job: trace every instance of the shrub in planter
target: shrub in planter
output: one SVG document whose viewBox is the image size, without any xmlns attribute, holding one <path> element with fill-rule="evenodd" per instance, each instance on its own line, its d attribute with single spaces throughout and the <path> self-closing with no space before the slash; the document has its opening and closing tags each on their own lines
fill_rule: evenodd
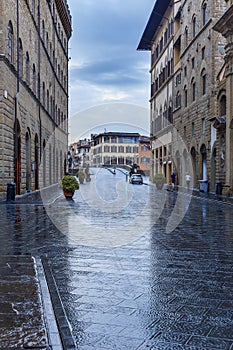
<svg viewBox="0 0 233 350">
<path fill-rule="evenodd" d="M 158 173 L 154 175 L 153 179 L 153 183 L 155 183 L 157 188 L 158 189 L 162 189 L 166 181 L 166 179 L 164 175 L 165 174 L 159 173 Z"/>
<path fill-rule="evenodd" d="M 60 187 L 63 189 L 63 192 L 66 198 L 72 198 L 75 191 L 79 189 L 79 183 L 75 177 L 75 176 L 70 175 L 66 175 L 62 178 Z"/>
</svg>

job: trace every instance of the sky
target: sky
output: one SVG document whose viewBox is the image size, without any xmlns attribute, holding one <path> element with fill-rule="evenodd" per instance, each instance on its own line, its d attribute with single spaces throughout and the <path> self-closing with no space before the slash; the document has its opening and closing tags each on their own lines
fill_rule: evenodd
<svg viewBox="0 0 233 350">
<path fill-rule="evenodd" d="M 97 128 L 104 129 L 108 131 L 121 131 L 120 129 L 127 131 L 136 131 L 134 126 L 141 128 L 148 133 L 149 129 L 150 67 L 150 52 L 136 50 L 154 5 L 155 0 L 76 0 L 67 0 L 71 12 L 73 33 L 69 43 L 69 114 L 71 118 L 71 129 L 72 138 L 76 139 Z"/>
</svg>

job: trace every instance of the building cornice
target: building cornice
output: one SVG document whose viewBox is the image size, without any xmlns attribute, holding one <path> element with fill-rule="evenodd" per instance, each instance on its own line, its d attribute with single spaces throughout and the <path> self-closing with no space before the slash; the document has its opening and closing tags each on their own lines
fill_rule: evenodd
<svg viewBox="0 0 233 350">
<path fill-rule="evenodd" d="M 233 3 L 230 7 L 224 14 L 217 22 L 213 27 L 214 30 L 221 33 L 226 39 L 228 36 L 233 34 L 233 23 L 232 19 L 233 15 Z"/>
<path fill-rule="evenodd" d="M 68 39 L 70 38 L 72 33 L 71 16 L 68 5 L 67 0 L 55 0 L 57 10 L 65 31 L 67 35 Z"/>
</svg>

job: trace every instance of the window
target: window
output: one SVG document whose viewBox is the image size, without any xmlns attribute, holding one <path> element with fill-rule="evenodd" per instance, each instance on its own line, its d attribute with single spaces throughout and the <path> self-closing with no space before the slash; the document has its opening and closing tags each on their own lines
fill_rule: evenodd
<svg viewBox="0 0 233 350">
<path fill-rule="evenodd" d="M 32 78 L 32 88 L 34 93 L 36 93 L 36 73 L 35 64 L 33 64 L 33 70 L 32 75 L 33 73 Z"/>
<path fill-rule="evenodd" d="M 202 95 L 205 95 L 206 93 L 206 73 L 205 69 L 203 69 L 201 74 L 202 80 Z"/>
<path fill-rule="evenodd" d="M 206 23 L 206 16 L 207 4 L 204 2 L 202 5 L 202 25 L 204 26 Z"/>
<path fill-rule="evenodd" d="M 226 97 L 224 94 L 222 97 L 221 95 L 220 104 L 220 116 L 225 116 L 226 114 Z"/>
<path fill-rule="evenodd" d="M 185 28 L 184 37 L 184 46 L 187 47 L 188 45 L 188 27 Z"/>
<path fill-rule="evenodd" d="M 45 23 L 43 19 L 42 21 L 42 39 L 44 43 L 45 41 Z"/>
<path fill-rule="evenodd" d="M 131 153 L 131 146 L 126 146 L 126 153 Z"/>
<path fill-rule="evenodd" d="M 27 51 L 26 56 L 26 62 L 25 66 L 26 74 L 26 82 L 29 86 L 30 84 L 30 64 L 29 55 Z"/>
<path fill-rule="evenodd" d="M 195 101 L 196 99 L 196 84 L 194 78 L 193 78 L 191 82 L 192 92 L 192 101 Z"/>
<path fill-rule="evenodd" d="M 35 18 L 35 0 L 32 0 L 32 13 Z"/>
<path fill-rule="evenodd" d="M 110 146 L 104 146 L 104 152 L 110 152 Z"/>
<path fill-rule="evenodd" d="M 184 69 L 184 75 L 186 78 L 187 74 L 187 66 L 185 66 Z"/>
<path fill-rule="evenodd" d="M 124 153 L 124 146 L 118 146 L 118 152 L 120 153 Z"/>
<path fill-rule="evenodd" d="M 23 73 L 23 50 L 22 43 L 21 39 L 19 39 L 18 46 L 19 53 L 18 54 L 18 60 L 19 58 L 18 66 L 19 72 L 18 72 L 20 77 L 22 77 Z"/>
<path fill-rule="evenodd" d="M 195 58 L 193 57 L 191 61 L 192 63 L 192 69 L 194 69 L 195 65 Z"/>
<path fill-rule="evenodd" d="M 194 14 L 192 21 L 192 37 L 194 38 L 196 35 L 196 17 Z"/>
<path fill-rule="evenodd" d="M 13 23 L 9 22 L 8 27 L 8 58 L 11 64 L 12 62 L 13 64 L 13 41 L 14 43 L 13 38 L 13 29 L 12 24 Z"/>
<path fill-rule="evenodd" d="M 175 100 L 176 104 L 175 102 L 176 109 L 177 108 L 181 107 L 181 96 L 179 90 L 176 95 L 176 102 Z"/>
<path fill-rule="evenodd" d="M 43 81 L 42 88 L 42 103 L 44 107 L 45 105 L 45 84 Z"/>
<path fill-rule="evenodd" d="M 184 89 L 184 106 L 187 107 L 188 103 L 188 95 L 187 86 L 185 86 Z"/>
<path fill-rule="evenodd" d="M 49 113 L 49 92 L 47 89 L 47 110 Z"/>
<path fill-rule="evenodd" d="M 111 143 L 117 143 L 117 139 L 116 136 L 112 136 L 111 139 Z"/>
<path fill-rule="evenodd" d="M 202 60 L 206 59 L 205 58 L 205 47 L 203 47 L 202 50 Z"/>
</svg>

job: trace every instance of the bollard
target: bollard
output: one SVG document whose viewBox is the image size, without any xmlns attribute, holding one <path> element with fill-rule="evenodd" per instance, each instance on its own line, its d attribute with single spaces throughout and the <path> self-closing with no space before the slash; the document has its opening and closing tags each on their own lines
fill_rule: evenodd
<svg viewBox="0 0 233 350">
<path fill-rule="evenodd" d="M 222 195 L 222 182 L 221 181 L 217 181 L 216 186 L 216 194 L 218 195 Z"/>
<path fill-rule="evenodd" d="M 11 182 L 7 183 L 7 201 L 14 201 L 15 199 L 15 194 L 16 186 L 14 182 Z"/>
</svg>

